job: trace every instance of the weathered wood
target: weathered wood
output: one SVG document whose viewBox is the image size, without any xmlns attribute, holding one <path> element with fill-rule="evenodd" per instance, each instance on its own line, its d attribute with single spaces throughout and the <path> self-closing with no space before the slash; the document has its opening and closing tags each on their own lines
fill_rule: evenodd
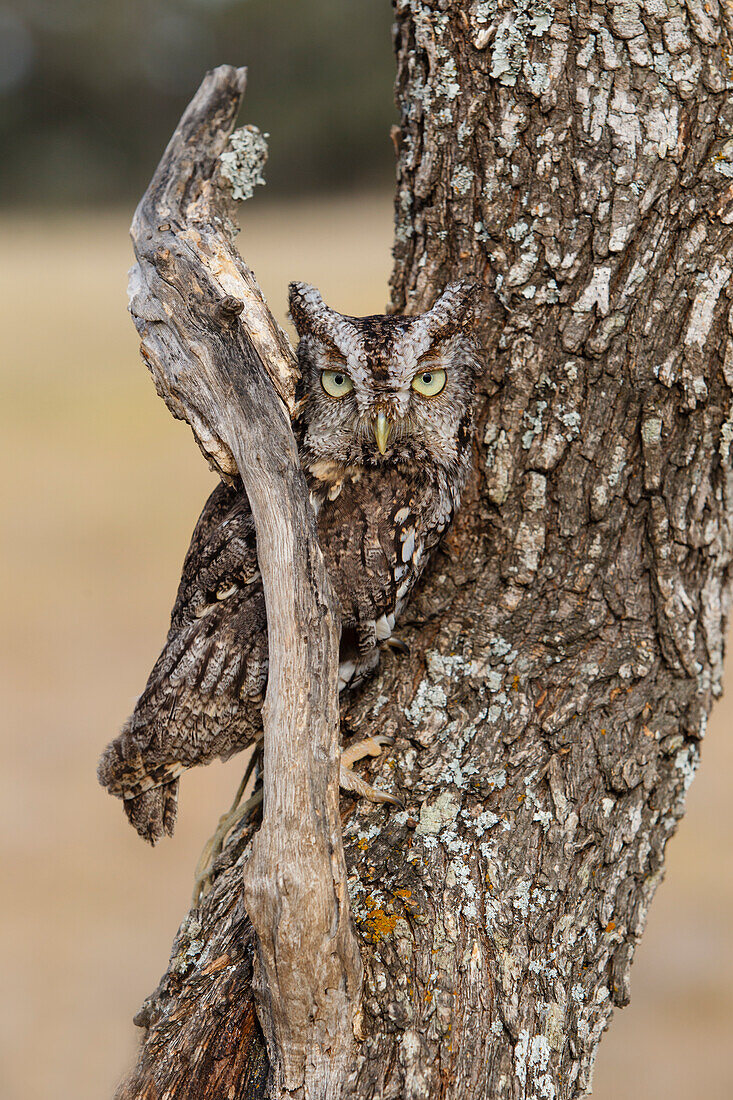
<svg viewBox="0 0 733 1100">
<path fill-rule="evenodd" d="M 358 1098 L 486 1100 L 574 1100 L 588 1091 L 597 1045 L 615 1007 L 628 1002 L 630 966 L 695 767 L 709 707 L 720 686 L 732 556 L 733 322 L 730 311 L 733 236 L 731 44 L 717 4 L 609 3 L 450 3 L 396 0 L 400 115 L 394 308 L 420 311 L 449 278 L 472 277 L 484 286 L 484 342 L 488 359 L 473 486 L 401 632 L 410 643 L 410 656 L 390 657 L 343 717 L 353 730 L 397 736 L 388 766 L 408 803 L 403 813 L 351 802 L 344 827 L 350 892 L 365 968 L 362 1035 L 346 1094 Z M 203 969 L 195 963 L 173 997 L 153 997 L 154 1010 L 168 1017 L 197 1003 Z M 230 897 L 247 852 L 234 839 L 222 855 L 213 898 Z M 227 931 L 207 922 L 206 947 L 215 955 Z M 193 1058 L 197 1034 L 181 1025 L 175 1040 Z M 253 1059 L 262 1048 L 255 1032 L 242 1038 Z"/>
<path fill-rule="evenodd" d="M 207 76 L 183 118 L 136 213 L 131 233 L 138 262 L 131 276 L 131 311 L 142 340 L 142 351 L 161 394 L 175 414 L 189 421 L 202 448 L 225 476 L 240 472 L 254 516 L 268 618 L 269 672 L 264 712 L 264 818 L 243 871 L 245 906 L 258 937 L 254 969 L 260 1014 L 273 1067 L 273 1088 L 276 1095 L 324 1097 L 340 1096 L 343 1073 L 352 1056 L 354 1019 L 359 1003 L 362 970 L 351 922 L 338 808 L 339 742 L 337 683 L 339 631 L 338 610 L 319 547 L 314 517 L 284 402 L 292 401 L 295 361 L 289 342 L 273 320 L 253 277 L 232 245 L 232 188 L 245 189 L 257 162 L 234 169 L 222 161 L 244 89 L 245 71 L 222 66 Z"/>
<path fill-rule="evenodd" d="M 257 1019 L 252 987 L 255 946 L 252 926 L 242 904 L 242 852 L 253 831 L 244 828 L 217 863 L 218 877 L 201 910 L 195 909 L 184 919 L 173 946 L 169 967 L 156 992 L 147 999 L 134 1021 L 146 1031 L 136 1068 L 117 1093 L 118 1100 L 161 1100 L 165 1097 L 199 1100 L 256 1100 L 264 1094 L 270 1072 L 265 1043 Z"/>
</svg>

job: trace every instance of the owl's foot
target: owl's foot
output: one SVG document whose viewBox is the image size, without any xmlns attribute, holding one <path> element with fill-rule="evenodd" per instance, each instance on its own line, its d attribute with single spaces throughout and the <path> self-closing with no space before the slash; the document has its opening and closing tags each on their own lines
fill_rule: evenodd
<svg viewBox="0 0 733 1100">
<path fill-rule="evenodd" d="M 213 877 L 213 868 L 215 861 L 222 851 L 227 837 L 231 830 L 262 802 L 263 792 L 262 787 L 243 803 L 241 801 L 245 790 L 253 773 L 260 763 L 261 757 L 261 740 L 255 747 L 229 810 L 220 817 L 216 830 L 204 846 L 196 866 L 192 903 L 192 907 L 197 907 L 212 885 Z"/>
<path fill-rule="evenodd" d="M 396 653 L 407 655 L 410 653 L 410 645 L 397 635 L 392 634 L 380 644 Z"/>
<path fill-rule="evenodd" d="M 198 907 L 202 898 L 207 894 L 212 884 L 212 875 L 214 862 L 221 853 L 226 839 L 231 830 L 263 801 L 263 792 L 261 788 L 240 805 L 241 796 L 247 781 L 243 781 L 240 787 L 230 810 L 221 816 L 216 829 L 203 848 L 196 867 L 192 900 L 192 907 Z"/>
<path fill-rule="evenodd" d="M 385 803 L 402 807 L 402 801 L 398 798 L 374 787 L 352 771 L 352 765 L 358 761 L 368 756 L 375 757 L 381 755 L 383 748 L 394 743 L 394 739 L 387 735 L 377 735 L 356 742 L 343 751 L 341 757 L 340 780 L 340 787 L 377 803 Z"/>
<path fill-rule="evenodd" d="M 243 803 L 240 802 L 252 770 L 251 766 L 246 771 L 230 809 L 221 816 L 215 832 L 205 845 L 196 867 L 192 904 L 196 908 L 212 885 L 212 871 L 215 860 L 222 851 L 227 837 L 231 830 L 262 802 L 263 790 L 259 790 Z M 403 803 L 399 798 L 375 788 L 351 770 L 354 763 L 368 756 L 375 757 L 380 756 L 384 748 L 393 744 L 395 739 L 387 735 L 377 735 L 356 742 L 342 752 L 339 783 L 341 788 L 377 803 L 384 803 L 402 807 Z"/>
</svg>

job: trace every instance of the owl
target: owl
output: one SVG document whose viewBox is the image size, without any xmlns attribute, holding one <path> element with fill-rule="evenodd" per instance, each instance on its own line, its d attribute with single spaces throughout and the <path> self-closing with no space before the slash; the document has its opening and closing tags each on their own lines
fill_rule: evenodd
<svg viewBox="0 0 733 1100">
<path fill-rule="evenodd" d="M 298 410 L 293 426 L 317 524 L 320 545 L 341 610 L 339 691 L 358 685 L 378 663 L 380 645 L 391 639 L 395 624 L 428 559 L 456 511 L 470 467 L 475 388 L 481 362 L 471 327 L 473 288 L 465 283 L 450 284 L 427 313 L 417 316 L 349 317 L 327 307 L 315 287 L 293 282 L 290 287 L 290 313 L 299 336 Z M 242 483 L 215 487 L 197 522 L 185 560 L 166 642 L 131 717 L 100 758 L 99 781 L 122 801 L 128 817 L 141 836 L 153 843 L 174 828 L 180 774 L 189 767 L 232 755 L 262 737 L 261 709 L 267 682 L 268 652 L 266 606 L 257 558 L 256 531 Z M 359 777 L 342 769 L 342 786 L 378 797 Z"/>
</svg>

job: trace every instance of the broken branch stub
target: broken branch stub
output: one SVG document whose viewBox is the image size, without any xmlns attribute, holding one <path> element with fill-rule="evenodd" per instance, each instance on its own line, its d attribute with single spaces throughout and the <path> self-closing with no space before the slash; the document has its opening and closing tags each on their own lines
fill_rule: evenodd
<svg viewBox="0 0 733 1100">
<path fill-rule="evenodd" d="M 137 210 L 131 232 L 137 260 L 130 277 L 130 307 L 157 390 L 175 416 L 188 421 L 204 453 L 226 479 L 241 475 L 254 516 L 268 617 L 269 677 L 263 714 L 265 737 L 263 822 L 245 869 L 244 902 L 257 934 L 259 1011 L 274 1072 L 275 1094 L 339 1097 L 352 1050 L 362 974 L 360 957 L 352 929 L 338 807 L 339 741 L 337 681 L 339 635 L 338 610 L 318 544 L 315 523 L 288 416 L 293 408 L 297 363 L 288 340 L 273 318 L 252 274 L 233 246 L 233 187 L 245 195 L 261 169 L 262 147 L 251 127 L 222 164 L 245 87 L 245 70 L 223 66 L 208 74 L 184 115 Z"/>
<path fill-rule="evenodd" d="M 216 433 L 216 411 L 206 387 L 217 370 L 215 362 L 218 331 L 232 300 L 242 333 L 249 338 L 276 390 L 292 414 L 298 363 L 288 338 L 272 316 L 254 276 L 233 244 L 236 233 L 234 191 L 245 195 L 260 180 L 266 147 L 255 127 L 246 127 L 236 133 L 249 136 L 250 156 L 228 160 L 229 142 L 246 84 L 246 70 L 222 66 L 207 75 L 182 118 L 135 213 L 131 234 L 138 262 L 129 275 L 130 312 L 142 339 L 142 353 L 163 399 L 175 416 L 188 421 L 204 453 L 225 477 L 237 474 L 231 448 Z M 201 324 L 210 336 L 201 340 Z"/>
</svg>

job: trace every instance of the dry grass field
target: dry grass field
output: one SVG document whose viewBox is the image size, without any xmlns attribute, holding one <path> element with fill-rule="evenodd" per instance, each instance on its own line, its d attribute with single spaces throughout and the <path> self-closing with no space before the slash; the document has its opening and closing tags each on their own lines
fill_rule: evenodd
<svg viewBox="0 0 733 1100">
<path fill-rule="evenodd" d="M 138 358 L 134 331 L 126 312 L 125 280 L 130 260 L 126 211 L 91 215 L 6 214 L 0 218 L 0 431 L 4 485 L 1 531 L 3 720 L 0 801 L 3 895 L 0 917 L 3 995 L 0 999 L 0 1095 L 6 1100 L 101 1100 L 109 1096 L 135 1051 L 136 1036 L 131 1018 L 164 969 L 173 935 L 187 906 L 196 856 L 240 779 L 237 760 L 189 775 L 184 782 L 177 836 L 153 851 L 137 840 L 116 803 L 95 784 L 96 757 L 130 710 L 163 640 L 187 538 L 213 481 L 186 427 L 171 420 Z M 596 1061 L 596 1100 L 731 1100 L 733 1092 L 733 833 L 731 701 L 725 698 L 714 713 L 683 828 L 670 845 L 668 865 L 632 975 L 632 1006 L 618 1015 Z M 391 232 L 390 197 L 356 196 L 313 203 L 270 205 L 260 197 L 246 207 L 240 245 L 282 319 L 288 278 L 316 282 L 329 302 L 349 313 L 374 312 L 385 304 Z"/>
</svg>

